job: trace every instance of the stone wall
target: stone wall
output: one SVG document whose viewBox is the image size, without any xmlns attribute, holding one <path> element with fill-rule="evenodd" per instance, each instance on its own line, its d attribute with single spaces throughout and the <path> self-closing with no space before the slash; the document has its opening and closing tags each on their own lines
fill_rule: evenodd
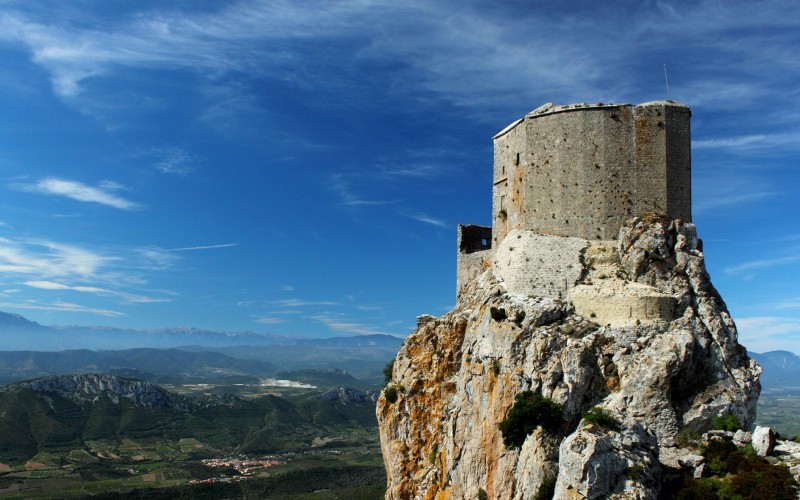
<svg viewBox="0 0 800 500">
<path fill-rule="evenodd" d="M 615 239 L 621 226 L 628 217 L 653 213 L 691 221 L 690 109 L 683 105 L 666 100 L 638 105 L 598 105 L 542 106 L 495 135 L 493 206 L 494 242 L 496 246 L 512 229 L 526 229 L 542 234 L 576 237 L 593 240 Z"/>
<path fill-rule="evenodd" d="M 457 273 L 456 300 L 459 300 L 463 286 L 475 278 L 482 268 L 485 260 L 489 257 L 492 244 L 492 228 L 490 227 L 475 225 L 458 225 L 458 234 Z"/>
<path fill-rule="evenodd" d="M 581 255 L 590 243 L 584 239 L 543 235 L 528 231 L 512 230 L 494 252 L 493 268 L 495 273 L 502 281 L 509 292 L 516 294 L 568 300 L 570 290 L 580 279 L 584 270 Z"/>
</svg>

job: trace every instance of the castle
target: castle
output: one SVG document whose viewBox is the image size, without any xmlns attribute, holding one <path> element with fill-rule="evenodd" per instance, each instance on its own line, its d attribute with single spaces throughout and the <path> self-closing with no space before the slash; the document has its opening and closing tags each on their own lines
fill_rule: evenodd
<svg viewBox="0 0 800 500">
<path fill-rule="evenodd" d="M 493 226 L 458 225 L 457 301 L 464 286 L 478 275 L 484 266 L 491 264 L 510 292 L 574 301 L 576 306 L 590 304 L 591 313 L 618 324 L 636 320 L 665 319 L 670 315 L 671 298 L 655 291 L 619 283 L 606 283 L 604 287 L 585 285 L 586 266 L 613 266 L 620 227 L 628 218 L 650 214 L 691 222 L 691 175 L 690 108 L 674 101 L 655 101 L 634 106 L 625 104 L 576 104 L 563 106 L 543 105 L 494 135 Z"/>
</svg>

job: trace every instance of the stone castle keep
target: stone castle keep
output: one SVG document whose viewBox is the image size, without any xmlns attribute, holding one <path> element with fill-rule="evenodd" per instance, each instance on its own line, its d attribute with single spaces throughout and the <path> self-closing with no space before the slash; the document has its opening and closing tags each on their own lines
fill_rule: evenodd
<svg viewBox="0 0 800 500">
<path fill-rule="evenodd" d="M 657 101 L 636 105 L 577 104 L 562 106 L 544 105 L 511 124 L 494 137 L 493 227 L 460 225 L 458 232 L 457 300 L 461 295 L 463 286 L 478 275 L 484 266 L 491 265 L 510 291 L 526 295 L 571 300 L 577 308 L 611 324 L 625 324 L 635 321 L 668 320 L 673 306 L 671 298 L 646 286 L 609 278 L 608 274 L 598 273 L 595 280 L 585 279 L 588 268 L 614 272 L 618 234 L 623 223 L 631 217 L 649 215 L 691 222 L 691 179 L 690 108 L 674 101 Z"/>
</svg>

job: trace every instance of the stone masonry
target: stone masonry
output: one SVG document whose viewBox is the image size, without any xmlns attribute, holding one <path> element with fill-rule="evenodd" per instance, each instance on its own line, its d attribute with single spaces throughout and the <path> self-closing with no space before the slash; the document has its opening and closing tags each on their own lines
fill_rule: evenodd
<svg viewBox="0 0 800 500">
<path fill-rule="evenodd" d="M 660 101 L 637 105 L 575 105 L 555 107 L 548 103 L 538 108 L 494 137 L 493 237 L 497 245 L 511 229 L 531 230 L 542 234 L 603 240 L 616 239 L 621 225 L 630 217 L 651 213 L 691 222 L 691 201 L 689 108 L 678 103 Z"/>
<path fill-rule="evenodd" d="M 464 286 L 490 264 L 511 293 L 573 301 L 576 307 L 604 324 L 622 325 L 670 319 L 674 304 L 670 298 L 646 285 L 632 286 L 614 278 L 621 273 L 615 250 L 620 228 L 628 218 L 646 215 L 691 222 L 691 176 L 690 111 L 687 106 L 671 101 L 657 101 L 637 105 L 597 104 L 543 105 L 508 126 L 494 137 L 493 202 L 493 227 L 459 226 L 459 248 L 457 270 L 457 301 Z M 598 259 L 606 248 L 607 258 Z"/>
</svg>

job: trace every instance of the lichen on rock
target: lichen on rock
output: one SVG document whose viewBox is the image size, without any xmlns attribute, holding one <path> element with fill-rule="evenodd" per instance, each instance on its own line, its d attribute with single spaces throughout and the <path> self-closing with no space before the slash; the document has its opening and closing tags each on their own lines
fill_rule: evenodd
<svg viewBox="0 0 800 500">
<path fill-rule="evenodd" d="M 377 404 L 382 449 L 388 477 L 387 498 L 476 498 L 481 490 L 490 498 L 528 499 L 555 483 L 555 498 L 657 498 L 663 475 L 678 464 L 690 463 L 676 444 L 676 433 L 686 426 L 699 432 L 708 429 L 715 416 L 734 415 L 745 430 L 754 422 L 760 369 L 737 341 L 736 328 L 707 274 L 694 225 L 679 220 L 644 215 L 627 221 L 610 250 L 598 250 L 594 263 L 586 249 L 574 288 L 582 287 L 581 297 L 600 295 L 609 287 L 646 287 L 646 297 L 668 297 L 669 310 L 658 309 L 651 317 L 637 318 L 644 311 L 631 306 L 625 319 L 625 307 L 592 313 L 565 299 L 511 293 L 490 262 L 461 289 L 456 309 L 438 318 L 427 317 L 407 339 L 395 359 L 390 385 L 398 396 L 390 403 L 383 394 Z M 561 432 L 535 429 L 517 449 L 506 448 L 499 426 L 518 394 L 528 389 L 563 406 Z M 592 407 L 600 407 L 620 424 L 615 429 L 587 422 L 582 416 Z M 505 318 L 490 313 L 492 308 L 505 310 Z M 602 301 L 588 301 L 594 307 L 602 307 Z"/>
</svg>

